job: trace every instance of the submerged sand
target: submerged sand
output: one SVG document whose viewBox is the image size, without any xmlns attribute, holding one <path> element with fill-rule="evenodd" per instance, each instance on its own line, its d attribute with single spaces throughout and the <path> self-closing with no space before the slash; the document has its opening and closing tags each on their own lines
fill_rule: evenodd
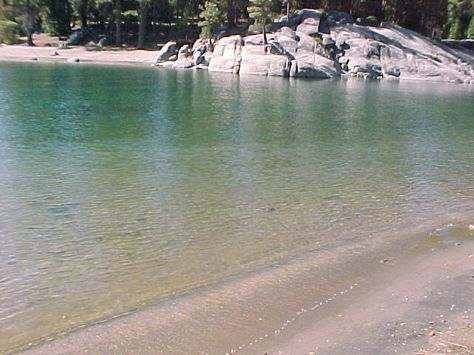
<svg viewBox="0 0 474 355">
<path fill-rule="evenodd" d="M 388 237 L 383 235 L 349 246 L 343 246 L 328 250 L 314 250 L 305 255 L 164 301 L 159 304 L 41 341 L 24 350 L 26 354 L 90 353 L 143 354 L 384 354 L 392 353 L 417 354 L 461 353 L 468 354 L 474 353 L 474 331 L 471 324 L 474 314 L 474 226 L 466 219 L 449 218 L 441 224 L 423 226 Z"/>
</svg>

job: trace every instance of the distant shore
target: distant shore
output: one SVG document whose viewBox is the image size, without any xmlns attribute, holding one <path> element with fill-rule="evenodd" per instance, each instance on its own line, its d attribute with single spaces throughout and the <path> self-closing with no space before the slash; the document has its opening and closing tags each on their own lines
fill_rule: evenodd
<svg viewBox="0 0 474 355">
<path fill-rule="evenodd" d="M 107 49 L 83 47 L 73 47 L 66 49 L 60 49 L 50 46 L 35 46 L 31 47 L 24 45 L 10 45 L 0 44 L 0 61 L 7 62 L 28 62 L 51 63 L 68 63 L 75 64 L 79 63 L 109 65 L 124 65 L 151 66 L 155 61 L 157 51 L 129 49 Z"/>
</svg>

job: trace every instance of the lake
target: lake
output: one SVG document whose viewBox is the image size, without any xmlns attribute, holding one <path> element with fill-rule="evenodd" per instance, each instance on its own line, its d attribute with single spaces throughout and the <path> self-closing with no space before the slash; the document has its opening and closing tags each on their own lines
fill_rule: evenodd
<svg viewBox="0 0 474 355">
<path fill-rule="evenodd" d="M 196 71 L 176 71 L 142 68 L 0 63 L 0 353 L 12 350 L 65 331 L 157 303 L 268 265 L 316 250 L 329 250 L 341 245 L 349 245 L 383 234 L 384 238 L 407 228 L 438 220 L 442 226 L 444 215 L 471 216 L 474 209 L 474 87 L 433 83 L 348 80 L 318 81 L 222 75 Z"/>
</svg>

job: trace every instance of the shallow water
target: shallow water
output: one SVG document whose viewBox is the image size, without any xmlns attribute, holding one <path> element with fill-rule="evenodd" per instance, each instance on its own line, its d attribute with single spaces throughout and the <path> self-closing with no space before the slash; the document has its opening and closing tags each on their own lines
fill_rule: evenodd
<svg viewBox="0 0 474 355">
<path fill-rule="evenodd" d="M 446 212 L 461 214 L 474 209 L 474 89 L 446 84 L 346 81 L 291 81 L 275 78 L 241 77 L 194 72 L 85 66 L 6 64 L 0 66 L 0 352 L 87 323 L 119 314 L 230 276 L 308 251 L 353 243 L 376 234 L 398 230 L 441 218 Z"/>
</svg>

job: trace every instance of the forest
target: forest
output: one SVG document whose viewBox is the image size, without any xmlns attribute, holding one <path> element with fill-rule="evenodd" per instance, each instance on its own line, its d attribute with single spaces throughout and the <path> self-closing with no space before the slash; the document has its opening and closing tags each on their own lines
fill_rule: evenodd
<svg viewBox="0 0 474 355">
<path fill-rule="evenodd" d="M 392 22 L 436 39 L 446 38 L 455 39 L 474 38 L 474 0 L 415 0 L 411 1 L 399 0 L 0 0 L 0 43 L 16 43 L 19 36 L 25 36 L 27 45 L 33 45 L 33 32 L 44 32 L 52 35 L 65 37 L 77 30 L 100 32 L 109 39 L 109 45 L 120 46 L 125 45 L 138 48 L 147 48 L 169 39 L 191 40 L 199 37 L 222 34 L 241 33 L 254 23 L 263 21 L 263 28 L 272 21 L 298 9 L 309 8 L 339 11 L 349 13 L 355 19 L 359 18 L 378 23 L 384 21 Z"/>
</svg>

